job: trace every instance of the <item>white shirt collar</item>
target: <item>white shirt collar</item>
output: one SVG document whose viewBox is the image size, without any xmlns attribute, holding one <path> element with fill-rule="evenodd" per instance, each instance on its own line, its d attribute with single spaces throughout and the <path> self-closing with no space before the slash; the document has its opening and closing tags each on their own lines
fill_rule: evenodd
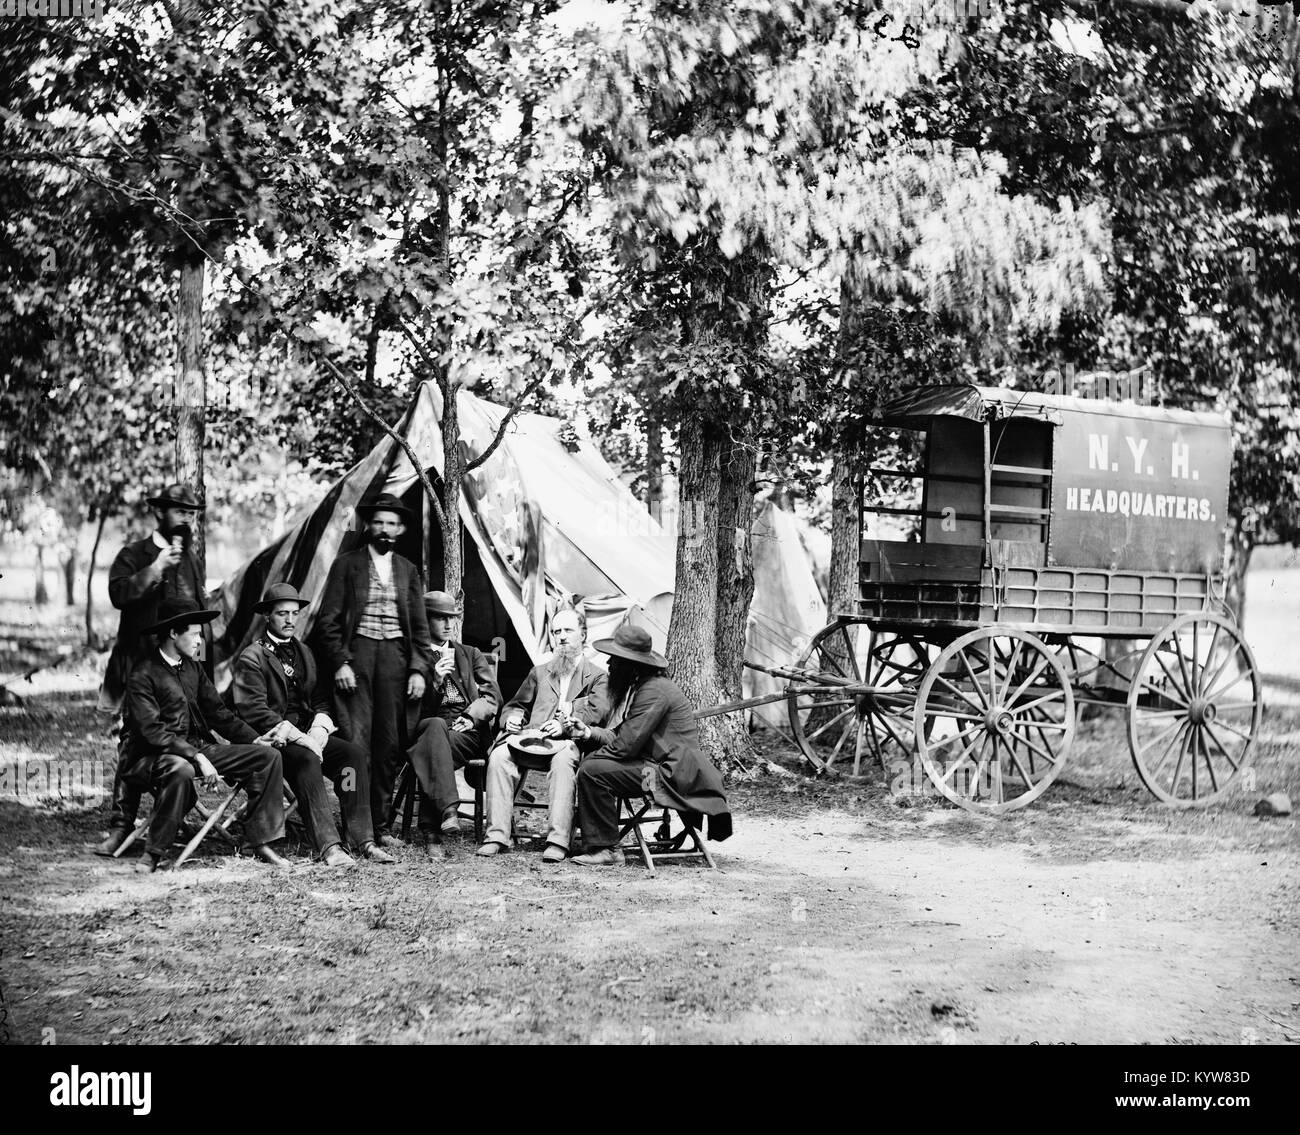
<svg viewBox="0 0 1300 1135">
<path fill-rule="evenodd" d="M 374 560 L 379 563 L 391 563 L 393 553 L 391 549 L 385 553 L 379 553 L 375 548 L 373 544 L 368 544 L 367 549 Z"/>
<path fill-rule="evenodd" d="M 294 640 L 291 638 L 282 638 L 276 635 L 268 629 L 266 631 L 267 638 L 273 643 L 277 645 L 287 645 Z"/>
<path fill-rule="evenodd" d="M 174 661 L 159 647 L 159 653 L 166 665 L 173 670 L 178 670 L 183 666 L 184 658 L 178 658 Z"/>
<path fill-rule="evenodd" d="M 155 529 L 152 534 L 153 543 L 161 550 L 166 550 L 170 545 L 169 541 L 164 537 L 159 530 Z"/>
</svg>

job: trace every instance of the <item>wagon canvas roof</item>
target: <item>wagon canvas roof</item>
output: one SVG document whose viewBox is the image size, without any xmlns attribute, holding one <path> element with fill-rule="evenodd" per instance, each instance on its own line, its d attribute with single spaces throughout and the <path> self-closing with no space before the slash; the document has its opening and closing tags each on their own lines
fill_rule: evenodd
<svg viewBox="0 0 1300 1135">
<path fill-rule="evenodd" d="M 1060 424 L 1065 413 L 1077 413 L 1141 419 L 1146 422 L 1201 425 L 1228 429 L 1228 424 L 1221 414 L 1211 412 L 1143 406 L 1133 403 L 965 384 L 913 388 L 889 403 L 882 409 L 881 420 L 884 424 L 909 428 L 923 428 L 932 417 L 957 417 L 977 421 L 1022 417 Z"/>
</svg>

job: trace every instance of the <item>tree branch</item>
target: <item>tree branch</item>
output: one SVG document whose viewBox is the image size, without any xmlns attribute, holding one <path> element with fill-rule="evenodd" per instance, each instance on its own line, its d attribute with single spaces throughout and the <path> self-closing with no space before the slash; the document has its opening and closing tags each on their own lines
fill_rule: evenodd
<svg viewBox="0 0 1300 1135">
<path fill-rule="evenodd" d="M 340 368 L 322 352 L 317 350 L 317 355 L 330 371 L 333 377 L 364 413 L 401 447 L 416 473 L 434 510 L 440 526 L 445 529 L 447 525 L 445 513 L 436 490 L 409 442 L 388 424 L 365 400 Z"/>
<path fill-rule="evenodd" d="M 521 408 L 523 403 L 543 383 L 547 372 L 542 372 L 529 383 L 514 401 L 503 418 L 492 441 L 482 454 L 465 465 L 465 472 L 469 473 L 483 464 L 499 446 L 503 440 L 510 423 Z"/>
</svg>

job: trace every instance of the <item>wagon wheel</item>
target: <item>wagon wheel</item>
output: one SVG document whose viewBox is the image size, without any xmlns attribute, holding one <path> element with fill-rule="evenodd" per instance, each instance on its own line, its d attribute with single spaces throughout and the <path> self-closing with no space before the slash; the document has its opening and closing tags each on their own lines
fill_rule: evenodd
<svg viewBox="0 0 1300 1135">
<path fill-rule="evenodd" d="M 869 724 L 874 716 L 887 711 L 893 716 L 897 706 L 912 701 L 913 694 L 888 692 L 874 702 L 861 693 L 844 690 L 845 681 L 859 687 L 867 684 L 867 675 L 885 666 L 872 658 L 872 649 L 881 642 L 864 618 L 844 616 L 817 632 L 797 667 L 809 673 L 809 682 L 825 681 L 824 687 L 787 697 L 790 729 L 803 754 L 820 771 L 830 770 L 838 759 L 853 756 L 855 774 L 859 771 L 862 754 L 869 744 Z"/>
<path fill-rule="evenodd" d="M 876 632 L 867 656 L 866 684 L 874 689 L 867 698 L 866 735 L 872 751 L 886 772 L 899 758 L 912 761 L 915 748 L 913 712 L 920 683 L 928 668 L 932 651 L 929 644 L 913 635 Z"/>
<path fill-rule="evenodd" d="M 944 796 L 971 811 L 1000 815 L 1025 806 L 1042 794 L 1060 772 L 1075 732 L 1074 696 L 1064 668 L 1054 652 L 1034 636 L 1018 629 L 993 627 L 974 630 L 947 645 L 929 669 L 921 685 L 915 710 L 914 732 L 921 761 L 931 781 Z"/>
<path fill-rule="evenodd" d="M 1260 682 L 1252 653 L 1233 623 L 1220 615 L 1204 612 L 1178 616 L 1149 643 L 1127 697 L 1129 745 L 1139 777 L 1148 789 L 1169 807 L 1201 807 L 1223 796 L 1251 762 L 1262 715 Z"/>
</svg>

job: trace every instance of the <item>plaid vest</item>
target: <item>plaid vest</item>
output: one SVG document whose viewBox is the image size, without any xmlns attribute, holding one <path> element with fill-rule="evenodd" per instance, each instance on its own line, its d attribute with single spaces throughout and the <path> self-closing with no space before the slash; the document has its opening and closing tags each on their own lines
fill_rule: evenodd
<svg viewBox="0 0 1300 1135">
<path fill-rule="evenodd" d="M 380 640 L 398 639 L 403 637 L 398 611 L 395 572 L 387 583 L 381 579 L 372 560 L 369 564 L 369 588 L 367 602 L 362 612 L 355 632 L 358 637 Z"/>
</svg>

